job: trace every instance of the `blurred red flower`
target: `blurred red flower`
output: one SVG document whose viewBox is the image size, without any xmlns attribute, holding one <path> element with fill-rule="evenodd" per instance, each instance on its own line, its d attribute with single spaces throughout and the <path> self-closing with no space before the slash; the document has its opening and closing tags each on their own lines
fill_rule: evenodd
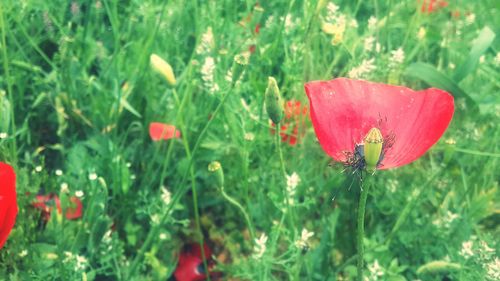
<svg viewBox="0 0 500 281">
<path fill-rule="evenodd" d="M 61 215 L 62 211 L 60 200 L 58 196 L 54 194 L 47 195 L 36 195 L 36 201 L 32 203 L 32 206 L 42 211 L 42 217 L 43 221 L 48 222 L 50 218 L 52 210 L 54 206 L 57 208 L 57 212 Z M 65 210 L 65 215 L 66 219 L 71 220 L 77 219 L 82 217 L 82 212 L 83 206 L 81 201 L 77 197 L 73 196 L 69 198 L 70 202 L 70 206 Z"/>
<path fill-rule="evenodd" d="M 18 211 L 17 201 L 16 196 L 16 177 L 15 173 L 13 169 L 10 165 L 0 162 L 0 249 L 2 248 L 6 241 L 15 223 L 16 218 Z"/>
<path fill-rule="evenodd" d="M 424 13 L 431 13 L 436 11 L 441 8 L 444 8 L 448 6 L 448 2 L 443 0 L 424 0 L 422 1 L 421 12 Z"/>
<path fill-rule="evenodd" d="M 207 279 L 207 274 L 204 267 L 203 261 L 203 257 L 200 245 L 196 243 L 185 245 L 179 257 L 179 261 L 176 269 L 174 275 L 176 281 L 201 281 Z M 213 280 L 220 280 L 218 279 L 221 275 L 220 272 L 213 272 L 214 262 L 211 258 L 212 252 L 208 245 L 204 242 L 203 249 L 204 255 L 207 262 L 210 278 Z"/>
<path fill-rule="evenodd" d="M 344 78 L 340 78 L 329 81 L 313 81 L 305 84 L 305 89 L 310 101 L 312 122 L 318 139 L 324 151 L 335 160 L 349 166 L 354 166 L 353 160 L 363 160 L 362 149 L 364 138 L 372 128 L 378 128 L 383 135 L 383 149 L 377 164 L 377 169 L 386 169 L 398 167 L 413 162 L 424 154 L 443 134 L 451 121 L 454 111 L 454 101 L 453 96 L 443 90 L 432 88 L 420 91 L 415 91 L 409 88 Z M 363 168 L 362 165 L 355 168 Z"/>
<path fill-rule="evenodd" d="M 149 126 L 149 132 L 150 136 L 153 141 L 166 140 L 174 138 L 180 138 L 181 134 L 179 130 L 173 125 L 156 122 L 152 122 Z"/>
<path fill-rule="evenodd" d="M 292 146 L 296 145 L 299 140 L 305 135 L 306 129 L 306 121 L 308 112 L 308 108 L 305 104 L 304 107 L 300 101 L 290 100 L 285 103 L 285 116 L 281 122 L 280 133 L 282 142 L 287 142 Z M 270 125 L 274 128 L 270 130 L 273 135 L 275 131 L 274 127 L 277 126 L 273 123 Z"/>
</svg>

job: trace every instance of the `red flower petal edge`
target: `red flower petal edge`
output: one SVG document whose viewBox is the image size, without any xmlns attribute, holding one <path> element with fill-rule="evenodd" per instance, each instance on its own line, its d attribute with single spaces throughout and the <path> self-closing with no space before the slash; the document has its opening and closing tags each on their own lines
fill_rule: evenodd
<svg viewBox="0 0 500 281">
<path fill-rule="evenodd" d="M 2 248 L 6 241 L 15 223 L 16 218 L 18 211 L 15 186 L 16 184 L 16 177 L 15 173 L 13 169 L 10 165 L 0 162 L 0 249 Z"/>
<path fill-rule="evenodd" d="M 420 91 L 415 91 L 406 87 L 389 85 L 345 78 L 339 78 L 329 81 L 318 81 L 306 83 L 305 90 L 310 101 L 310 112 L 313 125 L 318 139 L 325 152 L 335 160 L 344 163 L 348 160 L 347 155 L 354 152 L 356 144 L 362 144 L 365 136 L 371 128 L 376 127 L 380 129 L 385 140 L 393 135 L 394 139 L 392 146 L 388 148 L 378 165 L 378 169 L 387 169 L 401 166 L 413 162 L 424 154 L 431 146 L 435 144 L 445 131 L 451 121 L 454 111 L 454 100 L 452 95 L 440 89 L 432 88 Z"/>
<path fill-rule="evenodd" d="M 181 134 L 179 130 L 173 125 L 156 122 L 152 122 L 149 126 L 149 132 L 150 136 L 153 141 L 166 140 L 173 138 L 180 138 Z"/>
<path fill-rule="evenodd" d="M 36 195 L 36 201 L 32 203 L 32 206 L 42 211 L 42 217 L 43 221 L 47 222 L 49 221 L 54 204 L 55 204 L 58 213 L 61 214 L 62 210 L 60 200 L 58 196 L 54 194 L 47 195 Z M 82 204 L 81 200 L 74 196 L 69 198 L 70 204 L 66 209 L 65 214 L 66 219 L 71 220 L 77 219 L 82 217 L 83 204 Z"/>
</svg>

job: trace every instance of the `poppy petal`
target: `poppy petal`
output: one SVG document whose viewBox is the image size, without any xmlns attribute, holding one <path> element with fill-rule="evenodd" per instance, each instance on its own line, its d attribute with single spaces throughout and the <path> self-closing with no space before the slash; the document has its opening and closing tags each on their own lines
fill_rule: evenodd
<svg viewBox="0 0 500 281">
<path fill-rule="evenodd" d="M 450 123 L 454 110 L 453 96 L 442 90 L 433 88 L 421 91 L 417 91 L 404 87 L 343 78 L 328 81 L 309 82 L 304 86 L 310 101 L 310 112 L 315 131 L 322 148 L 336 161 L 346 162 L 346 152 L 353 152 L 356 144 L 360 144 L 369 130 L 374 127 L 379 128 L 385 138 L 393 134 L 395 138 L 394 144 L 388 150 L 379 168 L 387 169 L 405 165 L 421 157 L 431 146 L 437 142 Z"/>
<path fill-rule="evenodd" d="M 16 217 L 18 212 L 18 208 L 16 200 L 16 196 L 15 185 L 16 184 L 15 173 L 12 167 L 4 163 L 0 162 L 0 230 L 0 248 L 2 248 L 7 239 L 8 236 L 15 223 Z"/>
<path fill-rule="evenodd" d="M 149 132 L 150 136 L 153 141 L 166 140 L 173 138 L 180 138 L 181 134 L 179 130 L 173 125 L 156 122 L 151 122 L 149 128 Z"/>
</svg>

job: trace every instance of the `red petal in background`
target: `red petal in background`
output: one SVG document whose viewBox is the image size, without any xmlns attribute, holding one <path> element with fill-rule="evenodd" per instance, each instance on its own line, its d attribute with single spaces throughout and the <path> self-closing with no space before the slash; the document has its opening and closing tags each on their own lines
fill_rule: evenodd
<svg viewBox="0 0 500 281">
<path fill-rule="evenodd" d="M 355 145 L 362 143 L 364 137 L 371 128 L 376 127 L 380 129 L 384 137 L 394 134 L 395 142 L 386 152 L 379 168 L 387 169 L 407 164 L 421 157 L 442 135 L 450 123 L 454 110 L 454 103 L 453 96 L 443 90 L 432 88 L 421 91 L 417 91 L 404 87 L 343 78 L 339 78 L 329 81 L 318 81 L 305 84 L 305 89 L 310 101 L 310 108 L 312 122 L 318 139 L 324 151 L 336 161 L 343 162 L 347 161 L 345 152 L 354 152 Z"/>
<path fill-rule="evenodd" d="M 180 132 L 175 126 L 167 124 L 156 122 L 151 122 L 149 128 L 149 132 L 150 136 L 153 141 L 166 140 L 173 138 L 180 138 L 181 134 Z"/>
<path fill-rule="evenodd" d="M 0 248 L 2 248 L 6 241 L 10 232 L 14 225 L 18 211 L 18 206 L 17 206 L 15 185 L 16 183 L 16 178 L 15 173 L 13 169 L 10 165 L 0 162 Z"/>
</svg>

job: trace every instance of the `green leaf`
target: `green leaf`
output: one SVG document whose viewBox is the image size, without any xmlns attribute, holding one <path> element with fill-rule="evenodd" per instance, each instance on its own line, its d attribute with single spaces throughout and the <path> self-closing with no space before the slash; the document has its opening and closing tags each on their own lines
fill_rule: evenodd
<svg viewBox="0 0 500 281">
<path fill-rule="evenodd" d="M 453 77 L 454 80 L 458 82 L 462 80 L 476 68 L 480 58 L 492 44 L 496 35 L 489 27 L 484 27 L 480 32 L 479 36 L 473 40 L 471 50 L 468 57 L 463 64 L 458 67 Z"/>
<path fill-rule="evenodd" d="M 405 69 L 405 75 L 416 78 L 422 80 L 431 86 L 445 90 L 453 94 L 453 96 L 457 98 L 461 98 L 465 99 L 466 105 L 474 111 L 478 111 L 478 107 L 475 101 L 466 93 L 451 79 L 446 75 L 440 72 L 433 66 L 426 63 L 418 62 L 410 65 Z"/>
</svg>

